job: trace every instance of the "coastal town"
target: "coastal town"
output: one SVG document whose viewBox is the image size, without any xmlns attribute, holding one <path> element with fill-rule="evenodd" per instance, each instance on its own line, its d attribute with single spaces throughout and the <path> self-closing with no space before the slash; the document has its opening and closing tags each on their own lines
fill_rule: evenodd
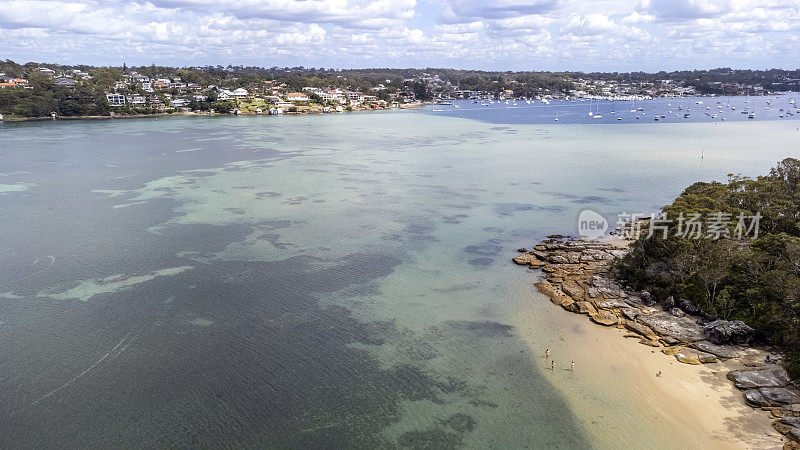
<svg viewBox="0 0 800 450">
<path fill-rule="evenodd" d="M 800 89 L 800 74 L 789 71 L 766 71 L 759 73 L 721 69 L 689 73 L 627 74 L 597 74 L 530 72 L 484 72 L 437 69 L 411 70 L 389 69 L 339 70 L 332 69 L 225 67 L 110 67 L 66 66 L 32 63 L 22 65 L 9 61 L 0 61 L 0 114 L 7 120 L 32 118 L 85 117 L 104 117 L 173 114 L 206 114 L 269 115 L 324 113 L 393 109 L 464 99 L 479 101 L 521 99 L 529 101 L 573 98 L 622 100 L 705 95 L 758 95 Z"/>
</svg>

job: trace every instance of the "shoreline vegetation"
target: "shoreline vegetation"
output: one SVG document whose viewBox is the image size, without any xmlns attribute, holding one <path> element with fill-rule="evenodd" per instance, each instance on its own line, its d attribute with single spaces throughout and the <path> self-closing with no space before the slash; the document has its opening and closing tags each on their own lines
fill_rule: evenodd
<svg viewBox="0 0 800 450">
<path fill-rule="evenodd" d="M 250 111 L 242 111 L 236 114 L 213 112 L 205 112 L 181 111 L 180 112 L 160 113 L 130 114 L 96 115 L 63 116 L 49 117 L 30 117 L 4 116 L 0 123 L 4 122 L 32 122 L 70 120 L 116 120 L 139 119 L 163 118 L 176 117 L 193 117 L 197 116 L 212 117 L 226 117 L 234 115 L 239 116 L 267 116 L 270 114 L 260 114 Z M 401 104 L 393 108 L 373 108 L 353 109 L 342 111 L 342 113 L 400 110 L 410 110 L 436 104 L 435 102 L 417 102 Z M 300 110 L 293 112 L 285 112 L 280 115 L 295 116 L 322 114 L 326 114 L 331 113 L 324 111 L 321 109 Z"/>
<path fill-rule="evenodd" d="M 665 238 L 629 235 L 617 229 L 606 241 L 584 240 L 553 234 L 529 250 L 521 247 L 514 263 L 542 272 L 544 278 L 534 285 L 555 304 L 570 312 L 586 315 L 596 324 L 625 330 L 625 335 L 686 365 L 721 367 L 750 407 L 767 411 L 773 427 L 787 438 L 783 448 L 800 450 L 800 390 L 797 385 L 800 319 L 800 254 L 800 161 L 789 158 L 780 162 L 768 175 L 752 179 L 730 175 L 728 183 L 696 183 L 688 188 L 671 204 L 663 208 L 662 217 L 696 213 L 706 217 L 720 211 L 763 215 L 760 233 L 747 240 L 699 238 L 687 239 L 671 227 Z M 637 229 L 646 229 L 650 224 L 647 219 L 635 221 Z"/>
<path fill-rule="evenodd" d="M 577 98 L 631 100 L 661 97 L 765 95 L 781 92 L 800 91 L 800 71 L 779 70 L 759 71 L 724 68 L 700 71 L 611 73 L 551 72 L 534 71 L 504 72 L 427 68 L 423 69 L 346 69 L 221 66 L 172 67 L 164 66 L 110 66 L 66 65 L 30 62 L 22 64 L 9 60 L 0 60 L 0 113 L 6 120 L 27 118 L 76 117 L 91 119 L 109 116 L 127 116 L 148 117 L 172 113 L 215 114 L 287 114 L 392 109 L 411 104 L 446 102 L 459 99 L 483 100 L 539 100 Z"/>
</svg>

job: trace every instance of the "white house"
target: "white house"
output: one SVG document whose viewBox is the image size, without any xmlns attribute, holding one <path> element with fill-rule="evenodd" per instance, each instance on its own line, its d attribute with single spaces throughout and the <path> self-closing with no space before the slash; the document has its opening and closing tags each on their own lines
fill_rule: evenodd
<svg viewBox="0 0 800 450">
<path fill-rule="evenodd" d="M 291 102 L 292 101 L 308 101 L 309 99 L 308 95 L 301 93 L 297 92 L 287 93 L 287 100 Z"/>
<path fill-rule="evenodd" d="M 248 95 L 248 91 L 243 88 L 239 88 L 235 90 L 234 90 L 232 94 L 234 98 L 246 98 Z"/>
<path fill-rule="evenodd" d="M 120 107 L 125 105 L 125 96 L 121 94 L 112 93 L 106 95 L 107 101 L 109 106 L 116 107 Z"/>
<path fill-rule="evenodd" d="M 187 99 L 178 98 L 180 99 L 175 99 L 171 101 L 171 105 L 174 107 L 179 108 L 186 107 L 189 105 L 190 101 Z"/>
<path fill-rule="evenodd" d="M 225 89 L 221 89 L 218 93 L 218 100 L 228 100 L 232 98 L 234 98 L 233 92 L 229 90 Z"/>
<path fill-rule="evenodd" d="M 339 90 L 331 90 L 333 91 L 324 92 L 319 95 L 323 101 L 342 103 L 346 100 L 343 92 Z"/>
<path fill-rule="evenodd" d="M 140 95 L 130 95 L 126 97 L 127 104 L 128 103 L 134 106 L 144 106 L 146 103 L 146 99 L 144 96 Z"/>
</svg>

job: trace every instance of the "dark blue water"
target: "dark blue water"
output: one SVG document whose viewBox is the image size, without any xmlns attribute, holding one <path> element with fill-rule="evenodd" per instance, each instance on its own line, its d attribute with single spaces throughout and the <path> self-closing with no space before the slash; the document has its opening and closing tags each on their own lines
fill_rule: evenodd
<svg viewBox="0 0 800 450">
<path fill-rule="evenodd" d="M 723 97 L 656 98 L 649 100 L 551 100 L 548 105 L 537 99 L 530 104 L 523 100 L 497 101 L 493 102 L 464 100 L 455 101 L 453 105 L 438 105 L 425 108 L 430 114 L 467 118 L 493 123 L 532 124 L 558 123 L 563 124 L 582 124 L 643 123 L 655 122 L 664 123 L 701 123 L 735 121 L 794 120 L 800 119 L 800 93 L 787 93 L 781 95 L 750 97 L 743 96 Z M 755 113 L 755 118 L 749 118 L 749 113 Z M 796 98 L 796 103 L 789 103 Z"/>
</svg>

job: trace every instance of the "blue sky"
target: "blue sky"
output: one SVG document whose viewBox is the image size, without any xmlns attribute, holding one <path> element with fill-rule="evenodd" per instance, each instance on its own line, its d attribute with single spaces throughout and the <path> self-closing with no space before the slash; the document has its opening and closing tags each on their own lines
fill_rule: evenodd
<svg viewBox="0 0 800 450">
<path fill-rule="evenodd" d="M 800 65 L 800 0 L 484 0 L 235 0 L 152 0 L 148 1 L 94 0 L 0 0 L 0 58 L 18 61 L 127 65 L 155 64 L 172 65 L 238 64 L 263 66 L 350 67 L 441 67 L 507 70 L 651 71 L 717 67 L 797 69 Z"/>
</svg>

